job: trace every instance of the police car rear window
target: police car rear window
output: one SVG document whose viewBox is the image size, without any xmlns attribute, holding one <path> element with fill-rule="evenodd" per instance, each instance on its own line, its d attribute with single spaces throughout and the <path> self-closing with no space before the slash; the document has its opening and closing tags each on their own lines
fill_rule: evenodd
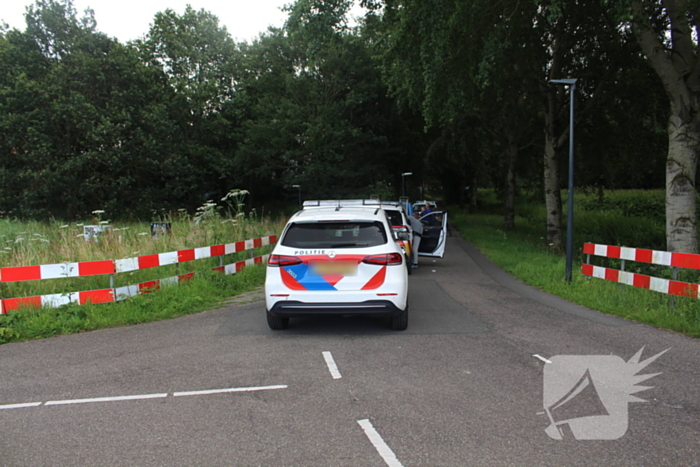
<svg viewBox="0 0 700 467">
<path fill-rule="evenodd" d="M 403 219 L 400 212 L 395 210 L 385 210 L 386 213 L 392 226 L 397 226 L 404 225 L 403 220 Z"/>
<path fill-rule="evenodd" d="M 290 226 L 280 243 L 285 246 L 299 248 L 361 248 L 382 245 L 387 243 L 387 235 L 381 222 L 320 222 L 318 223 L 295 223 Z"/>
</svg>

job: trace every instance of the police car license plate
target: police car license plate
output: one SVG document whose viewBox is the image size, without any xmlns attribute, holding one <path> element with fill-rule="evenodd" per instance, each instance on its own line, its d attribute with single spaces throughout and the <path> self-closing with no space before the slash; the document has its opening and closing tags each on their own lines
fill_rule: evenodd
<svg viewBox="0 0 700 467">
<path fill-rule="evenodd" d="M 311 264 L 313 273 L 320 276 L 344 276 L 355 275 L 357 271 L 357 262 L 341 261 L 324 261 Z"/>
</svg>

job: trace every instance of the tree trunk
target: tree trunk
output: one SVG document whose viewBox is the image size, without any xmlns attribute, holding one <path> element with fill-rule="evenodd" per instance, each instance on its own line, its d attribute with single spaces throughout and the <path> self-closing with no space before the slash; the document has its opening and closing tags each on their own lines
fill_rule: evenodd
<svg viewBox="0 0 700 467">
<path fill-rule="evenodd" d="M 559 251 L 563 250 L 562 204 L 559 177 L 558 138 L 550 130 L 553 126 L 548 121 L 545 141 L 544 164 L 544 185 L 546 208 L 546 221 L 547 243 L 550 248 Z M 552 119 L 553 115 L 548 118 Z"/>
<path fill-rule="evenodd" d="M 470 196 L 470 206 L 469 211 L 473 214 L 477 212 L 477 194 L 478 196 L 477 187 L 477 176 L 473 174 L 471 184 L 469 192 Z"/>
<path fill-rule="evenodd" d="M 666 166 L 666 234 L 668 251 L 691 253 L 698 253 L 696 198 L 695 179 L 700 147 L 700 66 L 694 32 L 698 26 L 698 16 L 690 14 L 690 4 L 673 0 L 662 2 L 668 28 L 660 36 L 653 27 L 642 2 L 637 0 L 631 3 L 633 15 L 633 28 L 636 38 L 650 65 L 660 79 L 670 100 L 670 115 L 668 125 L 669 143 Z M 667 50 L 664 42 L 669 35 L 671 39 L 671 51 Z"/>
<path fill-rule="evenodd" d="M 690 122 L 683 122 L 680 116 L 672 114 L 669 120 L 668 130 L 669 134 L 669 144 L 666 167 L 666 225 L 667 251 L 690 253 L 698 253 L 695 176 L 698 160 L 698 148 L 700 137 L 697 118 Z"/>
<path fill-rule="evenodd" d="M 504 208 L 504 221 L 503 225 L 504 229 L 511 230 L 515 228 L 515 211 L 516 189 L 516 167 L 518 155 L 518 147 L 512 137 L 507 137 L 507 150 L 508 160 L 507 181 L 506 179 L 507 187 Z"/>
</svg>

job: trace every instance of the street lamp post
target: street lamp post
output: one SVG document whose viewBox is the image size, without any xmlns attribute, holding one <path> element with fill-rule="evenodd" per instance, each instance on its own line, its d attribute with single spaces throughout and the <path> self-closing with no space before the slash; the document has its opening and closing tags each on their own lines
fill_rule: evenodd
<svg viewBox="0 0 700 467">
<path fill-rule="evenodd" d="M 402 197 L 405 197 L 405 178 L 406 176 L 410 176 L 413 174 L 410 172 L 406 172 L 401 174 L 402 178 Z"/>
<path fill-rule="evenodd" d="M 558 80 L 549 80 L 549 83 L 569 86 L 570 98 L 570 119 L 569 124 L 570 128 L 569 143 L 569 163 L 568 186 L 568 204 L 567 227 L 566 262 L 566 282 L 570 283 L 572 279 L 573 234 L 574 202 L 574 98 L 577 79 L 560 79 Z"/>
<path fill-rule="evenodd" d="M 299 207 L 302 208 L 302 203 L 301 190 L 301 186 L 299 185 L 292 185 L 292 188 L 297 188 L 298 190 L 298 195 Z"/>
</svg>

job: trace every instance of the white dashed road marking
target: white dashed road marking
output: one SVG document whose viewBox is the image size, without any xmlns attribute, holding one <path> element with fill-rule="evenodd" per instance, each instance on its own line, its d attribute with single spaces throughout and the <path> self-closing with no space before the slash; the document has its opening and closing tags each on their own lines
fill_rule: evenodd
<svg viewBox="0 0 700 467">
<path fill-rule="evenodd" d="M 398 460 L 393 452 L 384 441 L 368 419 L 364 419 L 362 420 L 358 420 L 358 424 L 362 427 L 366 435 L 374 446 L 382 458 L 389 467 L 404 467 Z"/>
<path fill-rule="evenodd" d="M 538 354 L 535 354 L 531 356 L 535 358 L 536 358 L 544 362 L 545 363 L 551 364 L 552 363 L 550 360 L 543 357 Z"/>
<path fill-rule="evenodd" d="M 159 394 L 134 395 L 126 396 L 106 397 L 83 399 L 62 400 L 56 401 L 49 401 L 43 404 L 46 406 L 59 405 L 80 404 L 84 403 L 105 402 L 109 402 L 131 400 L 137 400 L 159 398 L 167 397 L 168 393 L 163 393 Z"/>
<path fill-rule="evenodd" d="M 46 406 L 63 405 L 106 402 L 125 401 L 151 399 L 168 397 L 168 393 L 160 393 L 156 394 L 132 395 L 125 396 L 105 397 L 82 399 L 75 399 L 41 402 L 36 402 L 0 405 L 0 410 L 9 409 L 36 407 L 43 405 Z M 283 389 L 287 388 L 287 385 L 272 385 L 270 386 L 247 387 L 207 390 L 180 392 L 173 393 L 173 397 L 216 394 L 224 393 L 245 392 L 268 390 Z"/>
<path fill-rule="evenodd" d="M 272 386 L 249 387 L 205 390 L 196 391 L 178 392 L 173 393 L 174 397 L 186 396 L 201 395 L 217 394 L 222 393 L 245 392 L 256 391 L 268 390 L 281 389 L 287 388 L 287 385 L 274 385 Z"/>
<path fill-rule="evenodd" d="M 34 402 L 30 403 L 23 403 L 4 405 L 0 405 L 0 410 L 3 409 L 10 409 L 21 408 L 34 407 L 38 406 L 42 404 L 42 402 Z"/>
<path fill-rule="evenodd" d="M 331 353 L 331 352 L 327 351 L 323 351 L 323 355 L 326 363 L 331 374 L 334 379 L 340 379 L 342 376 L 339 371 Z"/>
</svg>

